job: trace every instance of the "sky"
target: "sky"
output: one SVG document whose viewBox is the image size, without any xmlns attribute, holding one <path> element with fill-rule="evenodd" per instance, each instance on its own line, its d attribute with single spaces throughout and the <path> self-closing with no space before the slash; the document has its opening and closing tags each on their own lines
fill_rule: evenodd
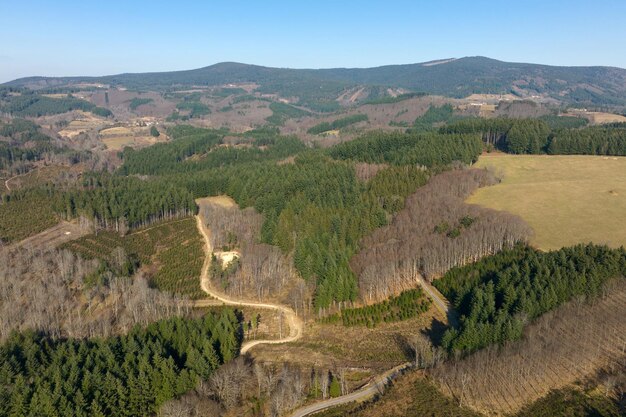
<svg viewBox="0 0 626 417">
<path fill-rule="evenodd" d="M 259 1 L 140 1 L 0 0 L 0 83 L 26 76 L 106 75 L 127 72 L 167 71 L 198 68 L 220 62 L 233 61 L 267 66 L 301 68 L 362 67 L 421 62 L 437 59 L 479 55 L 507 61 L 538 63 L 556 65 L 606 65 L 626 68 L 626 0 L 567 1 L 529 0 L 483 1 L 479 0 L 399 1 L 327 1 L 323 0 Z"/>
</svg>

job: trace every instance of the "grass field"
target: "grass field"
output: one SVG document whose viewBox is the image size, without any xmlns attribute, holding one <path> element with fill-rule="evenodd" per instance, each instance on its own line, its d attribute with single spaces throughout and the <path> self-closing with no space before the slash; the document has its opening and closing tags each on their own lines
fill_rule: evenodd
<svg viewBox="0 0 626 417">
<path fill-rule="evenodd" d="M 496 154 L 481 156 L 475 167 L 491 168 L 504 179 L 498 185 L 479 189 L 466 202 L 513 213 L 522 217 L 535 231 L 531 244 L 543 250 L 555 249 L 583 242 L 606 243 L 613 247 L 626 246 L 626 158 L 590 156 L 505 155 Z"/>
</svg>

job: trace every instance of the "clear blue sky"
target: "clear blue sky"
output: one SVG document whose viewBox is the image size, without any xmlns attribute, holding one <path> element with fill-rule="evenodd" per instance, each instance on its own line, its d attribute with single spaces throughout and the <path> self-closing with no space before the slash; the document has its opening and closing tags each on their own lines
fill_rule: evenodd
<svg viewBox="0 0 626 417">
<path fill-rule="evenodd" d="M 116 73 L 192 69 L 224 61 L 233 61 L 272 66 L 303 68 L 338 67 L 362 67 L 388 64 L 420 62 L 442 58 L 481 55 L 503 60 L 561 65 L 608 65 L 626 67 L 626 0 L 566 1 L 507 0 L 493 1 L 454 0 L 428 1 L 299 1 L 138 1 L 0 0 L 0 82 L 31 75 L 100 75 Z"/>
</svg>

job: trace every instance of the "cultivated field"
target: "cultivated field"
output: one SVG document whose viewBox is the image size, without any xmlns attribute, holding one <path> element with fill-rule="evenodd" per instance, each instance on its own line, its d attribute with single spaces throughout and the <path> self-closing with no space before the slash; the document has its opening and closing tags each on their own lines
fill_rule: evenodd
<svg viewBox="0 0 626 417">
<path fill-rule="evenodd" d="M 495 154 L 481 156 L 475 167 L 492 169 L 503 179 L 500 184 L 478 189 L 466 202 L 517 214 L 530 224 L 535 234 L 531 241 L 534 246 L 544 250 L 554 249 L 579 243 L 593 242 L 597 244 L 608 244 L 613 247 L 626 246 L 626 157 L 578 156 L 512 155 Z"/>
</svg>

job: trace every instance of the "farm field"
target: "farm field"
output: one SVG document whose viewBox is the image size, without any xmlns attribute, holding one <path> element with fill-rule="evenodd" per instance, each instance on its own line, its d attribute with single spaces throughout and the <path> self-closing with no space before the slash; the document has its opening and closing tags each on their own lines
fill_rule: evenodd
<svg viewBox="0 0 626 417">
<path fill-rule="evenodd" d="M 105 129 L 100 131 L 99 134 L 101 140 L 109 150 L 119 151 L 120 150 L 127 146 L 148 146 L 164 140 L 164 135 L 157 138 L 150 136 L 148 127 L 123 127 L 114 127 Z"/>
<path fill-rule="evenodd" d="M 467 202 L 520 215 L 535 231 L 530 244 L 544 250 L 557 249 L 564 246 L 591 242 L 618 247 L 626 244 L 626 163 L 625 157 L 584 156 L 509 155 L 496 154 L 481 156 L 474 167 L 493 169 L 502 180 L 499 184 L 479 189 L 468 198 Z"/>
<path fill-rule="evenodd" d="M 202 238 L 197 232 L 194 218 L 185 218 L 160 223 L 137 231 L 122 237 L 117 233 L 109 231 L 100 231 L 97 235 L 91 234 L 65 244 L 64 247 L 88 259 L 99 258 L 107 261 L 111 261 L 113 250 L 119 247 L 124 249 L 127 255 L 137 257 L 145 271 L 150 274 L 153 285 L 159 289 L 188 296 L 192 298 L 204 297 L 199 284 L 200 272 L 204 258 Z"/>
</svg>

